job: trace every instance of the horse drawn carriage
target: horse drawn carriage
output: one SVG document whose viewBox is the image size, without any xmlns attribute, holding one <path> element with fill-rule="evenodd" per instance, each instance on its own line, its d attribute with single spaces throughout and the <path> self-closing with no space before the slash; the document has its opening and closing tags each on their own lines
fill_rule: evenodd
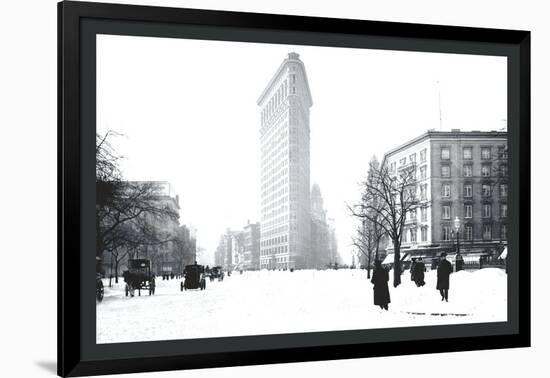
<svg viewBox="0 0 550 378">
<path fill-rule="evenodd" d="M 216 266 L 212 268 L 211 268 L 209 276 L 210 277 L 210 281 L 214 281 L 214 279 L 218 278 L 218 281 L 223 281 L 224 275 L 224 274 L 223 270 L 221 266 Z"/>
<path fill-rule="evenodd" d="M 101 274 L 98 273 L 96 276 L 96 298 L 98 302 L 101 302 L 103 300 L 104 294 L 104 287 Z"/>
<path fill-rule="evenodd" d="M 203 265 L 198 265 L 195 261 L 195 264 L 185 266 L 184 275 L 184 281 L 182 281 L 180 287 L 181 291 L 192 289 L 198 289 L 203 290 L 206 288 L 205 269 Z"/>
<path fill-rule="evenodd" d="M 128 259 L 128 270 L 123 272 L 124 281 L 126 282 L 125 289 L 125 295 L 127 296 L 130 294 L 133 298 L 135 290 L 138 290 L 138 295 L 141 296 L 141 290 L 148 290 L 150 296 L 155 294 L 155 276 L 151 272 L 151 268 L 150 261 L 145 259 Z"/>
</svg>

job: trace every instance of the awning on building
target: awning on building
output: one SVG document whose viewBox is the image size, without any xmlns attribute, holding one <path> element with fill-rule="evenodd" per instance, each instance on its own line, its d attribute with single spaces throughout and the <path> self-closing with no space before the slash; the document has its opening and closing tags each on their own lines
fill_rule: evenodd
<svg viewBox="0 0 550 378">
<path fill-rule="evenodd" d="M 479 263 L 481 255 L 464 255 L 463 257 L 463 261 L 466 263 Z"/>
<path fill-rule="evenodd" d="M 456 258 L 456 254 L 447 254 L 446 257 L 447 260 L 452 263 L 454 262 Z M 440 256 L 439 257 L 440 259 Z"/>
<path fill-rule="evenodd" d="M 385 264 L 392 264 L 394 261 L 394 254 L 392 253 L 388 253 L 385 258 L 382 262 L 383 266 Z M 403 253 L 401 256 L 401 262 L 410 261 L 411 259 L 411 255 L 408 253 Z"/>
<path fill-rule="evenodd" d="M 500 253 L 499 259 L 506 259 L 507 257 L 507 247 L 505 247 L 501 254 Z"/>
<path fill-rule="evenodd" d="M 394 259 L 394 255 L 393 253 L 389 253 L 382 262 L 383 265 L 388 264 L 389 264 L 393 263 Z"/>
</svg>

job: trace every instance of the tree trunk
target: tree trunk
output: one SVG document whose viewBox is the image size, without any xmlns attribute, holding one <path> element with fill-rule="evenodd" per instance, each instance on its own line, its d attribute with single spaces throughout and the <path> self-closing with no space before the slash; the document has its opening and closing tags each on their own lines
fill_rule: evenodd
<svg viewBox="0 0 550 378">
<path fill-rule="evenodd" d="M 400 252 L 400 245 L 396 242 L 394 242 L 394 281 L 393 286 L 396 287 L 400 285 L 401 283 L 401 273 Z"/>
<path fill-rule="evenodd" d="M 372 252 L 369 250 L 367 257 L 367 270 L 368 274 L 367 278 L 370 279 L 371 277 L 371 258 Z"/>
<path fill-rule="evenodd" d="M 116 257 L 115 259 L 115 283 L 118 284 L 118 271 L 119 261 Z"/>
</svg>

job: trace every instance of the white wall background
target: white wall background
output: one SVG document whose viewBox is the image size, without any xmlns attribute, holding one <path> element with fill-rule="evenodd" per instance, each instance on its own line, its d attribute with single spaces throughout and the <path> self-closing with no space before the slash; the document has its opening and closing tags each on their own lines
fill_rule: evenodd
<svg viewBox="0 0 550 378">
<path fill-rule="evenodd" d="M 1 375 L 7 377 L 30 377 L 53 376 L 56 364 L 56 142 L 56 0 L 28 0 L 19 2 L 3 2 L 0 6 L 0 39 L 2 50 L 0 61 L 0 169 L 2 179 L 0 187 L 0 256 L 3 288 L 0 313 Z M 532 30 L 532 127 L 533 167 L 532 194 L 533 208 L 532 227 L 533 347 L 529 349 L 472 352 L 259 366 L 145 374 L 135 375 L 142 377 L 160 376 L 165 377 L 231 377 L 237 375 L 248 377 L 374 375 L 440 377 L 443 371 L 446 377 L 462 377 L 466 374 L 516 377 L 539 368 L 546 369 L 544 359 L 550 351 L 546 275 L 548 271 L 544 234 L 547 224 L 548 204 L 545 193 L 549 184 L 547 158 L 544 154 L 550 118 L 547 112 L 550 58 L 550 26 L 547 21 L 544 2 L 529 0 L 522 1 L 468 0 L 445 2 L 433 0 L 389 0 L 384 2 L 343 0 L 323 3 L 312 0 L 285 0 L 260 2 L 251 0 L 192 0 L 156 1 L 148 0 L 133 3 L 197 8 L 379 20 Z"/>
</svg>

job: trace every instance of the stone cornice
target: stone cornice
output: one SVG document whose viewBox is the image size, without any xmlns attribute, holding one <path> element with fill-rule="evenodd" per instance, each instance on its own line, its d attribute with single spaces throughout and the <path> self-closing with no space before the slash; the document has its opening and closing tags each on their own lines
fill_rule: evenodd
<svg viewBox="0 0 550 378">
<path fill-rule="evenodd" d="M 432 140 L 446 140 L 469 139 L 477 139 L 481 138 L 486 139 L 492 138 L 493 139 L 507 139 L 507 131 L 462 131 L 458 130 L 446 131 L 442 131 L 428 130 L 428 131 L 413 139 L 385 153 L 381 164 L 384 165 L 388 157 L 409 147 L 429 139 Z"/>
</svg>

